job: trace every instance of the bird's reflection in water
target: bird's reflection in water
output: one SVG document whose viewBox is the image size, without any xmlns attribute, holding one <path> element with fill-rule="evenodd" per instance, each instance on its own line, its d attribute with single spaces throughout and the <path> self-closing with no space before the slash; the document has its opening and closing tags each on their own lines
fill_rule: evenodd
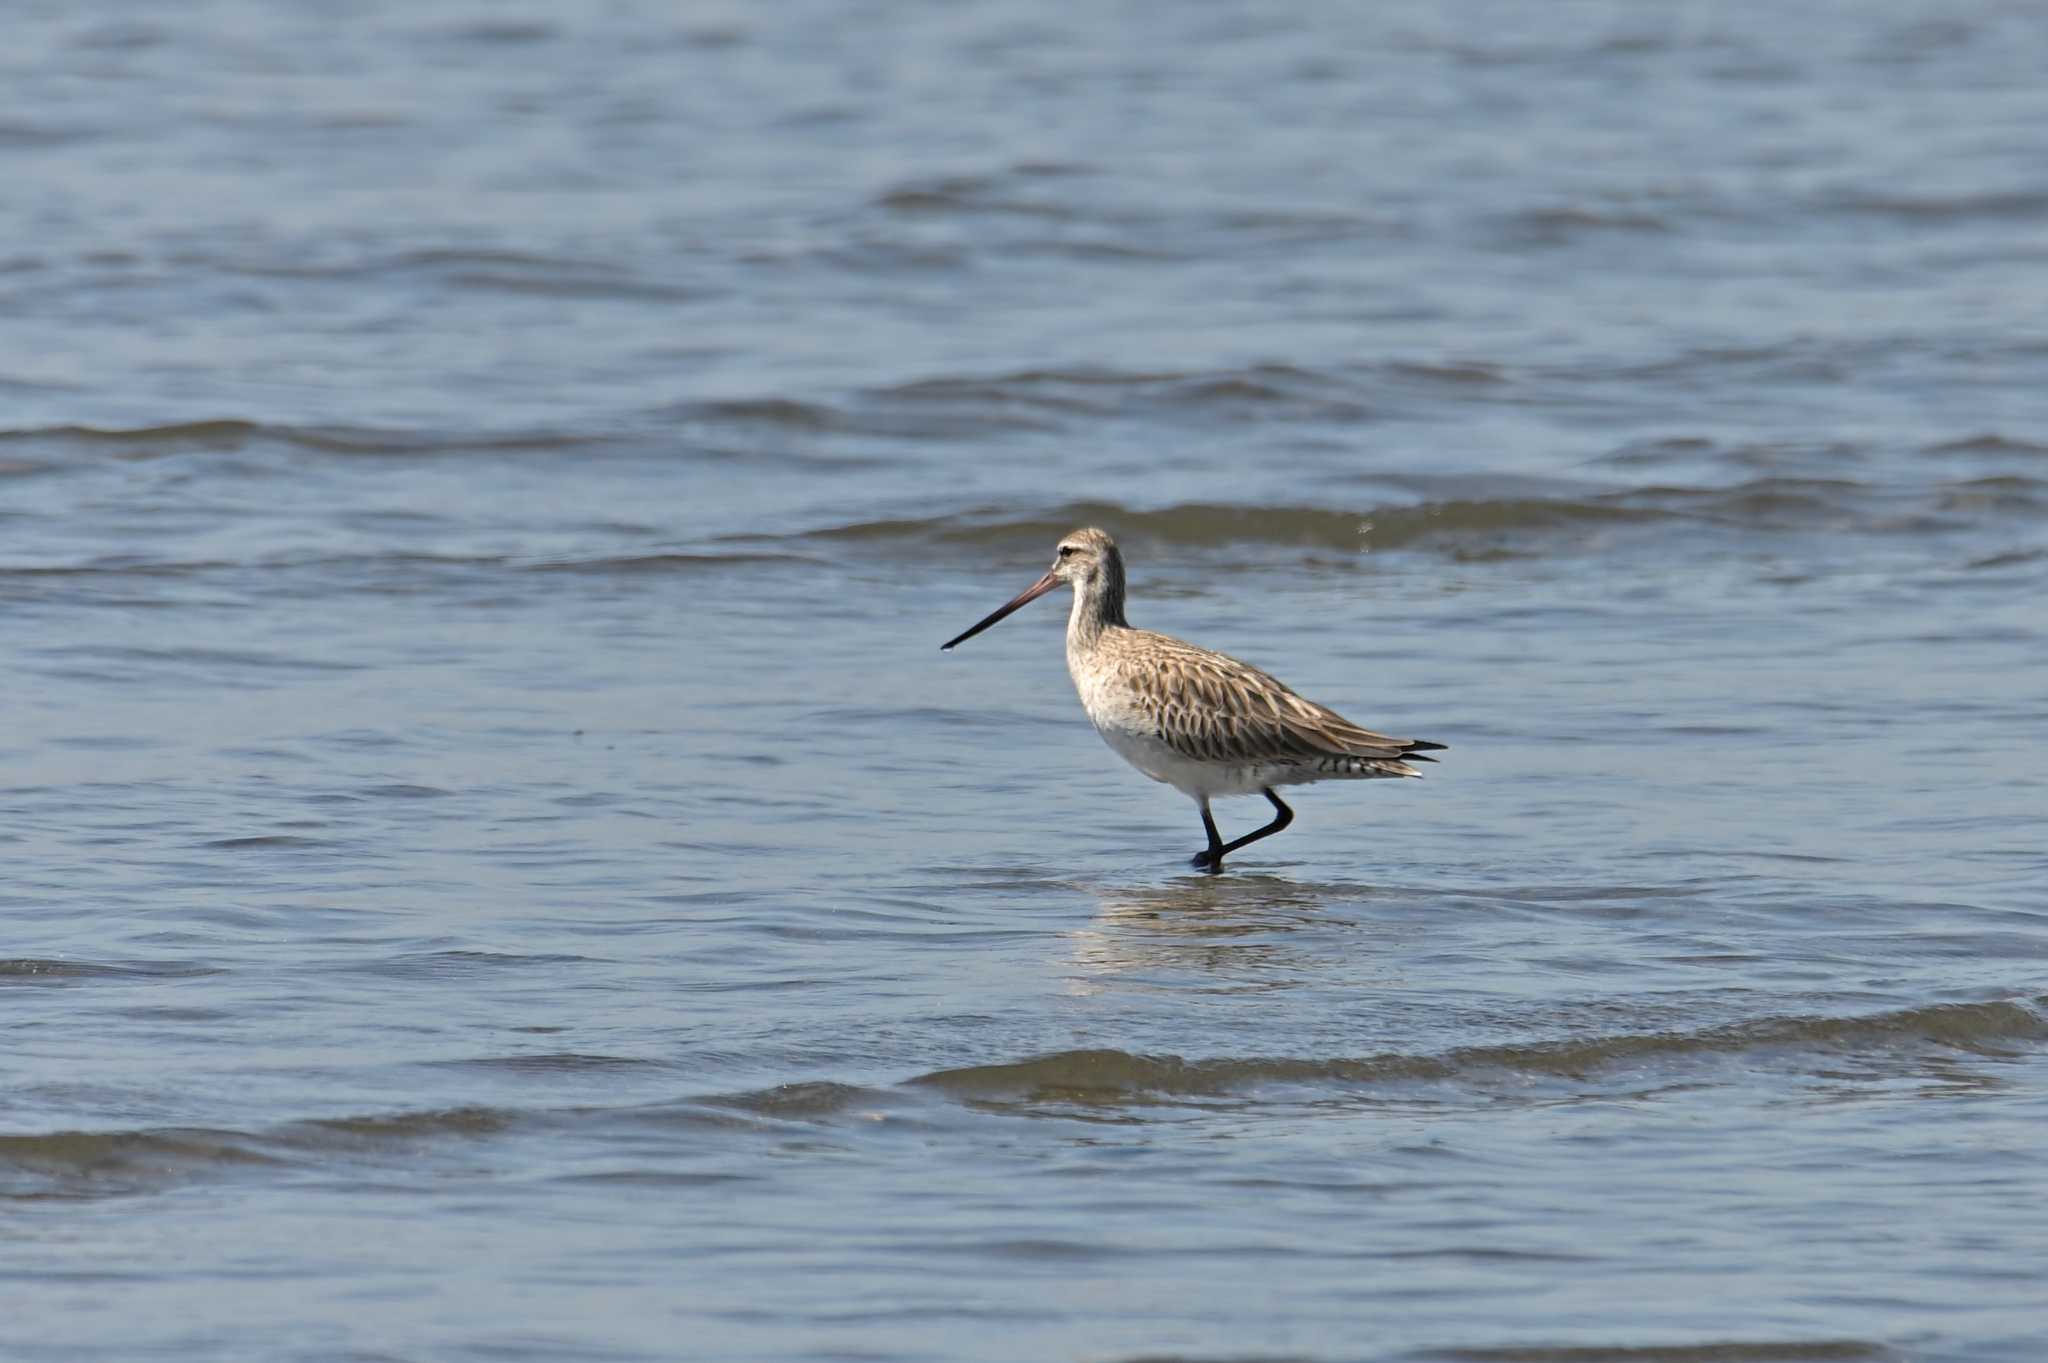
<svg viewBox="0 0 2048 1363">
<path fill-rule="evenodd" d="M 1363 887 L 1309 884 L 1269 875 L 1234 874 L 1223 876 L 1186 875 L 1160 885 L 1090 886 L 1101 905 L 1089 926 L 1072 931 L 1074 992 L 1094 992 L 1114 980 L 1123 985 L 1188 988 L 1190 974 L 1200 976 L 1193 986 L 1213 991 L 1269 990 L 1293 987 L 1313 979 L 1316 959 L 1338 948 L 1336 939 L 1356 924 L 1352 914 L 1333 906 L 1363 894 Z"/>
</svg>

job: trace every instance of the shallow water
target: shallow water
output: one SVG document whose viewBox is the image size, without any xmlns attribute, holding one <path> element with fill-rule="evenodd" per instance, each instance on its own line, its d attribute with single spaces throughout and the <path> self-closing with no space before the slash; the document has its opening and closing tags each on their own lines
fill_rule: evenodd
<svg viewBox="0 0 2048 1363">
<path fill-rule="evenodd" d="M 221 3 L 182 12 L 37 10 L 18 18 L 0 92 L 0 585 L 10 723 L 0 733 L 0 1005 L 0 1292 L 9 1360 L 783 1359 L 2032 1360 L 2048 1349 L 2041 1125 L 2048 1116 L 2048 877 L 2040 735 L 2048 710 L 2048 192 L 2038 155 L 2048 43 L 2026 13 L 1988 4 L 1656 12 L 1629 5 L 1115 8 L 370 6 Z M 1193 806 L 1119 765 L 1079 714 L 1049 601 L 943 657 L 936 648 L 1042 572 L 1060 532 L 1106 525 L 1131 559 L 1133 620 L 1250 658 L 1362 723 L 1451 745 L 1428 780 L 1303 789 L 1294 826 L 1204 878 Z M 1258 801 L 1218 806 L 1227 835 L 1265 819 Z"/>
</svg>

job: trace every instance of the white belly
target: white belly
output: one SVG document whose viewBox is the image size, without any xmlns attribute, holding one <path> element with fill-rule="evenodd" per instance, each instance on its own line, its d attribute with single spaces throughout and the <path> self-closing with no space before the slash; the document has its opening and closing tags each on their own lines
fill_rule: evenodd
<svg viewBox="0 0 2048 1363">
<path fill-rule="evenodd" d="M 1256 794 L 1265 786 L 1288 781 L 1290 775 L 1268 767 L 1236 767 L 1185 758 L 1151 733 L 1097 720 L 1095 727 L 1106 743 L 1132 766 L 1150 778 L 1169 785 L 1196 800 L 1224 796 Z"/>
</svg>

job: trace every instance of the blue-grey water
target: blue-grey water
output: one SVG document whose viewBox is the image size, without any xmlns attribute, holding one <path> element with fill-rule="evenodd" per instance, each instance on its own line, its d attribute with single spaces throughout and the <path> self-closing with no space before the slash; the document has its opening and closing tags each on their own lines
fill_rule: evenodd
<svg viewBox="0 0 2048 1363">
<path fill-rule="evenodd" d="M 0 1020 L 0 1357 L 11 1363 L 527 1360 L 1397 1360 L 1401 1363 L 2032 1363 L 2048 1339 L 2048 31 L 2037 8 L 1988 0 L 1783 4 L 591 4 L 17 4 L 0 61 Z M 1089 730 L 1063 671 L 1063 597 L 941 656 L 936 647 L 1033 580 L 1067 528 L 1117 533 L 1132 564 L 1132 620 L 1256 661 L 1363 724 L 1450 744 L 1428 779 L 1301 789 L 1294 827 L 1201 877 L 1194 806 L 1124 767 Z M 1257 800 L 1218 806 L 1227 834 L 1265 819 Z"/>
</svg>

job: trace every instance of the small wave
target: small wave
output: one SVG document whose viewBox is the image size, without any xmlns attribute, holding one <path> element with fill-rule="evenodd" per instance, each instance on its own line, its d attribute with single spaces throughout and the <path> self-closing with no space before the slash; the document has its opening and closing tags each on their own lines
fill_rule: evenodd
<svg viewBox="0 0 2048 1363">
<path fill-rule="evenodd" d="M 483 20 L 453 26 L 443 31 L 443 36 L 455 41 L 495 45 L 530 45 L 552 41 L 560 35 L 557 27 L 551 23 L 513 20 Z"/>
<path fill-rule="evenodd" d="M 1068 1051 L 1016 1062 L 931 1072 L 907 1081 L 910 1088 L 974 1102 L 1052 1101 L 1094 1105 L 1232 1097 L 1273 1085 L 1349 1088 L 1418 1081 L 1485 1083 L 1490 1075 L 1584 1078 L 1610 1068 L 1624 1068 L 1634 1085 L 1646 1060 L 1780 1051 L 1841 1055 L 1874 1052 L 1916 1059 L 1930 1052 L 2008 1058 L 2037 1049 L 2048 1038 L 2047 999 L 1923 1007 L 1860 1017 L 1782 1017 L 1689 1033 L 1630 1034 L 1518 1046 L 1473 1047 L 1436 1055 L 1385 1055 L 1354 1059 L 1226 1058 L 1197 1061 L 1111 1050 Z M 256 1167 L 312 1161 L 401 1159 L 412 1169 L 443 1145 L 488 1139 L 542 1126 L 616 1125 L 739 1132 L 839 1121 L 903 1109 L 905 1093 L 831 1081 L 811 1081 L 647 1105 L 522 1108 L 475 1106 L 306 1118 L 251 1132 L 193 1128 L 0 1134 L 0 1199 L 119 1196 Z M 476 1057 L 439 1064 L 545 1077 L 671 1069 L 667 1062 L 627 1056 L 570 1052 Z"/>
<path fill-rule="evenodd" d="M 45 123 L 41 124 L 7 122 L 0 124 L 0 148 L 15 149 L 43 149 L 91 139 L 101 134 L 99 129 L 83 126 L 62 126 Z"/>
<path fill-rule="evenodd" d="M 215 967 L 175 961 L 141 962 L 107 962 L 70 959 L 17 958 L 0 960 L 0 985 L 11 983 L 32 983 L 97 978 L 155 978 L 172 979 L 200 977 L 224 973 Z"/>
<path fill-rule="evenodd" d="M 814 557 L 784 553 L 694 553 L 667 552 L 654 554 L 580 559 L 545 560 L 522 565 L 524 571 L 629 575 L 703 572 L 735 567 L 778 565 L 792 565 L 813 568 L 821 566 L 821 561 Z"/>
<path fill-rule="evenodd" d="M 529 1119 L 529 1114 L 477 1105 L 453 1108 L 388 1114 L 312 1119 L 287 1125 L 259 1139 L 278 1148 L 299 1151 L 318 1151 L 409 1146 L 438 1137 L 474 1138 L 502 1133 Z"/>
<path fill-rule="evenodd" d="M 836 1085 L 800 1084 L 729 1099 L 651 1105 L 536 1108 L 467 1105 L 432 1109 L 303 1118 L 256 1130 L 168 1127 L 105 1131 L 68 1130 L 0 1135 L 0 1201 L 105 1198 L 153 1192 L 202 1179 L 226 1177 L 244 1169 L 306 1164 L 330 1171 L 337 1160 L 390 1165 L 413 1172 L 443 1149 L 565 1123 L 705 1131 L 751 1131 L 785 1120 L 825 1117 L 838 1108 L 828 1095 L 843 1088 L 849 1102 L 865 1091 Z M 672 1068 L 664 1062 L 614 1056 L 569 1054 L 489 1057 L 436 1063 L 555 1078 L 575 1072 L 601 1076 L 627 1070 Z M 880 1106 L 888 1096 L 868 1094 Z"/>
<path fill-rule="evenodd" d="M 962 430 L 1042 429 L 1072 417 L 1144 416 L 1211 420 L 1222 417 L 1353 422 L 1375 418 L 1381 392 L 1425 385 L 1499 385 L 1509 380 L 1494 366 L 1463 362 L 1395 361 L 1343 369 L 1318 369 L 1280 363 L 1258 363 L 1218 369 L 1130 370 L 1085 366 L 934 376 L 858 391 L 839 406 L 774 397 L 685 404 L 673 412 L 686 419 L 873 434 L 952 435 Z"/>
<path fill-rule="evenodd" d="M 1437 537 L 1475 534 L 1498 535 L 1592 523 L 1646 523 L 1669 518 L 1674 513 L 1653 507 L 1627 505 L 1620 494 L 1610 501 L 1530 498 L 1438 501 L 1398 507 L 1362 507 L 1354 512 L 1307 507 L 1251 507 L 1193 503 L 1146 512 L 1112 503 L 1076 502 L 1035 517 L 1005 517 L 995 508 L 982 508 L 947 517 L 856 522 L 808 532 L 797 538 L 864 541 L 903 540 L 946 544 L 1044 547 L 1078 524 L 1104 524 L 1127 536 L 1163 544 L 1212 547 L 1241 543 L 1262 543 L 1355 551 L 1403 548 Z"/>
<path fill-rule="evenodd" d="M 1941 510 L 1971 512 L 2008 512 L 2033 513 L 2041 510 L 2044 496 L 2048 494 L 2048 483 L 2018 475 L 2003 475 L 1978 478 L 1942 485 L 1938 490 L 1938 505 Z"/>
<path fill-rule="evenodd" d="M 1923 446 L 1922 453 L 1936 456 L 1970 454 L 2013 454 L 2027 456 L 2048 455 L 2048 443 L 2020 439 L 1993 432 L 1987 432 L 1967 437 Z"/>
<path fill-rule="evenodd" d="M 230 273 L 260 277 L 350 282 L 395 276 L 424 277 L 430 283 L 457 289 L 572 298 L 617 299 L 628 301 L 689 302 L 702 296 L 696 290 L 645 277 L 609 262 L 512 250 L 468 248 L 426 248 L 385 255 L 328 262 L 275 262 L 201 256 L 195 261 Z"/>
<path fill-rule="evenodd" d="M 138 51 L 158 47 L 170 41 L 170 30 L 145 22 L 115 20 L 88 27 L 71 40 L 74 45 L 86 51 Z"/>
<path fill-rule="evenodd" d="M 756 466 L 766 461 L 806 473 L 855 473 L 883 466 L 888 461 L 871 455 L 837 452 L 823 455 L 794 449 L 787 436 L 853 435 L 871 439 L 914 441 L 952 441 L 984 438 L 999 432 L 1045 430 L 1052 424 L 1042 416 L 981 401 L 959 406 L 902 401 L 884 394 L 855 394 L 841 402 L 769 397 L 697 400 L 661 406 L 646 413 L 649 420 L 664 426 L 682 426 L 699 435 L 730 431 L 746 437 L 739 450 L 706 449 L 700 453 L 713 458 L 741 457 Z M 775 440 L 763 449 L 755 437 L 765 434 Z"/>
<path fill-rule="evenodd" d="M 2048 560 L 2048 550 L 2037 549 L 2007 551 L 1970 560 L 1964 566 L 1971 571 L 1990 571 L 2023 566 Z"/>
<path fill-rule="evenodd" d="M 1017 408 L 1052 414 L 1107 414 L 1119 404 L 1118 391 L 1177 381 L 1185 376 L 1167 373 L 1141 373 L 1079 368 L 1068 370 L 1027 370 L 995 375 L 938 376 L 872 390 L 870 399 L 887 403 L 968 407 L 994 414 Z"/>
<path fill-rule="evenodd" d="M 245 1168 L 287 1165 L 310 1156 L 326 1161 L 338 1156 L 404 1155 L 410 1162 L 424 1145 L 446 1139 L 472 1139 L 501 1134 L 540 1117 L 536 1114 L 485 1107 L 463 1107 L 417 1112 L 307 1119 L 256 1133 L 225 1129 L 168 1127 L 123 1131 L 69 1131 L 0 1135 L 0 1199 L 97 1198 L 150 1192 L 206 1177 L 221 1177 Z"/>
<path fill-rule="evenodd" d="M 1030 181 L 1043 176 L 1006 174 L 951 174 L 909 180 L 882 192 L 874 200 L 876 207 L 893 214 L 922 216 L 999 215 L 1063 221 L 1078 217 L 1076 208 L 1022 192 Z"/>
<path fill-rule="evenodd" d="M 1855 509 L 1873 490 L 1853 480 L 1781 477 L 1767 477 L 1725 487 L 1650 486 L 1621 494 L 1625 500 L 1670 511 L 1750 528 L 1802 529 L 1833 520 Z"/>
<path fill-rule="evenodd" d="M 261 430 L 285 443 L 325 453 L 415 456 L 474 453 L 554 452 L 581 449 L 604 442 L 607 437 L 550 431 L 477 432 L 387 429 L 334 426 L 296 426 L 266 425 Z"/>
<path fill-rule="evenodd" d="M 255 1142 L 237 1132 L 173 1128 L 122 1132 L 63 1131 L 46 1133 L 0 1135 L 0 1199 L 89 1198 L 125 1195 L 156 1190 L 209 1171 L 219 1173 L 242 1167 L 277 1164 L 283 1161 L 258 1149 Z"/>
<path fill-rule="evenodd" d="M 1848 478 L 1773 476 L 1720 486 L 1659 485 L 1598 489 L 1560 483 L 1499 486 L 1499 496 L 1458 496 L 1466 480 L 1441 480 L 1434 484 L 1391 478 L 1376 481 L 1425 493 L 1426 500 L 1336 507 L 1188 503 L 1145 510 L 1103 501 L 1075 501 L 1019 515 L 1008 507 L 976 506 L 947 515 L 851 521 L 781 537 L 781 543 L 896 542 L 1034 554 L 1077 525 L 1100 524 L 1132 543 L 1203 548 L 1258 544 L 1355 553 L 1418 549 L 1460 556 L 1520 557 L 1549 546 L 1578 544 L 1607 532 L 1681 528 L 1701 533 L 1805 534 L 1817 530 L 1842 533 L 1891 534 L 2036 518 L 2048 500 L 2048 483 L 2013 475 L 1906 486 L 1882 486 Z"/>
<path fill-rule="evenodd" d="M 76 645 L 47 649 L 44 656 L 54 659 L 83 659 L 116 663 L 130 663 L 156 668 L 168 665 L 186 664 L 240 673 L 337 674 L 362 670 L 363 664 L 293 656 L 281 653 L 191 646 L 169 648 L 103 645 Z"/>
<path fill-rule="evenodd" d="M 829 1117 L 860 1103 L 879 1104 L 889 1101 L 886 1095 L 873 1090 L 836 1082 L 814 1081 L 780 1085 L 764 1090 L 720 1096 L 702 1100 L 706 1105 L 734 1109 L 762 1116 L 786 1120 L 805 1120 Z"/>
<path fill-rule="evenodd" d="M 1963 221 L 1988 218 L 2035 221 L 2048 211 L 2048 194 L 2034 189 L 1956 194 L 1845 194 L 1823 202 L 1822 208 L 1839 213 L 1892 218 L 1915 222 Z"/>
<path fill-rule="evenodd" d="M 826 404 L 775 397 L 709 400 L 678 404 L 655 413 L 659 418 L 677 421 L 815 433 L 847 429 L 852 424 L 846 414 Z"/>
<path fill-rule="evenodd" d="M 810 531 L 799 538 L 833 541 L 921 541 L 965 545 L 1005 545 L 1021 542 L 1041 547 L 1079 524 L 1105 523 L 1128 535 L 1143 535 L 1158 542 L 1213 545 L 1244 541 L 1272 541 L 1357 548 L 1360 518 L 1356 515 L 1311 508 L 1247 508 L 1192 504 L 1151 512 L 1136 511 L 1113 503 L 1075 502 L 1040 516 L 1007 518 L 994 508 L 983 508 L 945 517 L 862 521 Z"/>
<path fill-rule="evenodd" d="M 1877 1343 L 1848 1339 L 1818 1340 L 1728 1340 L 1679 1345 L 1519 1346 L 1450 1349 L 1425 1353 L 1417 1357 L 1451 1363 L 1860 1363 L 1897 1358 L 1895 1350 Z"/>
<path fill-rule="evenodd" d="M 1909 355 L 1918 358 L 1920 343 L 1910 338 L 1881 336 L 1843 339 L 1794 338 L 1780 343 L 1754 346 L 1708 346 L 1686 349 L 1666 356 L 1623 364 L 1605 361 L 1585 366 L 1561 366 L 1545 371 L 1545 377 L 1564 383 L 1671 383 L 1689 390 L 1702 385 L 1743 384 L 1828 385 L 1852 381 L 1864 372 Z"/>
<path fill-rule="evenodd" d="M 0 565 L 0 579 L 15 578 L 25 579 L 83 577 L 178 577 L 215 570 L 235 569 L 247 566 L 225 560 L 150 561 L 121 556 L 74 564 L 36 565 Z"/>
<path fill-rule="evenodd" d="M 870 197 L 869 206 L 886 231 L 898 224 L 951 219 L 993 228 L 997 240 L 982 239 L 978 249 L 1011 257 L 1033 255 L 1124 261 L 1174 261 L 1219 251 L 1297 247 L 1304 244 L 1411 235 L 1415 229 L 1409 217 L 1388 211 L 1358 213 L 1320 203 L 1276 203 L 1250 209 L 1226 200 L 1185 205 L 1171 213 L 1154 203 L 1116 191 L 1081 193 L 1069 182 L 1099 174 L 1094 166 L 1024 162 L 992 169 L 912 177 L 884 187 Z"/>
<path fill-rule="evenodd" d="M 864 396 L 872 404 L 971 408 L 979 412 L 1035 411 L 1047 414 L 1110 416 L 1138 411 L 1156 415 L 1288 417 L 1345 422 L 1369 419 L 1376 411 L 1357 375 L 1265 362 L 1219 370 L 1136 371 L 1090 368 L 1027 370 L 991 375 L 939 376 L 873 390 Z M 1443 370 L 1408 368 L 1402 374 L 1440 377 Z"/>
<path fill-rule="evenodd" d="M 1421 393 L 1450 388 L 1470 394 L 1494 389 L 1495 400 L 1512 400 L 1516 379 L 1497 365 L 1465 360 L 1392 360 L 1328 368 L 1270 362 L 1209 369 L 1147 370 L 1084 366 L 973 374 L 942 374 L 853 391 L 832 400 L 772 394 L 693 400 L 657 408 L 647 415 L 656 422 L 808 434 L 847 434 L 909 440 L 954 440 L 1010 431 L 1043 432 L 1085 419 L 1207 422 L 1356 424 L 1378 420 L 1390 408 Z"/>
<path fill-rule="evenodd" d="M 1666 436 L 1629 442 L 1594 459 L 1593 463 L 1623 468 L 1643 468 L 1687 464 L 1720 452 L 1722 448 L 1711 438 L 1700 436 Z"/>
<path fill-rule="evenodd" d="M 425 1062 L 431 1066 L 523 1075 L 601 1074 L 639 1070 L 665 1070 L 673 1067 L 664 1062 L 636 1057 L 567 1052 L 539 1054 L 520 1054 Z"/>
<path fill-rule="evenodd" d="M 304 1118 L 257 1130 L 165 1127 L 109 1131 L 62 1131 L 0 1135 L 0 1199 L 93 1198 L 145 1193 L 246 1168 L 312 1163 L 329 1168 L 336 1159 L 365 1161 L 402 1160 L 410 1170 L 442 1148 L 564 1123 L 742 1131 L 778 1124 L 827 1118 L 858 1102 L 880 1108 L 891 1103 L 889 1094 L 829 1083 L 798 1083 L 753 1093 L 657 1105 L 533 1108 L 468 1105 L 433 1109 Z M 435 1064 L 551 1078 L 673 1068 L 665 1062 L 620 1056 L 564 1053 L 482 1057 Z"/>
<path fill-rule="evenodd" d="M 0 430 L 0 443 L 41 442 L 121 446 L 192 446 L 235 447 L 271 429 L 246 420 L 218 419 L 129 428 L 105 428 L 73 424 Z"/>
<path fill-rule="evenodd" d="M 597 443 L 604 438 L 551 432 L 460 432 L 260 423 L 235 417 L 123 428 L 68 424 L 0 430 L 0 444 L 106 449 L 123 458 L 143 458 L 202 450 L 232 452 L 267 443 L 328 453 L 355 454 L 422 455 L 448 453 L 568 450 Z"/>
<path fill-rule="evenodd" d="M 1385 372 L 1395 378 L 1419 380 L 1430 383 L 1460 386 L 1494 386 L 1512 382 L 1508 373 L 1497 365 L 1475 361 L 1458 362 L 1452 361 L 1434 363 L 1413 361 L 1391 361 L 1383 366 Z"/>
<path fill-rule="evenodd" d="M 1933 1006 L 1859 1017 L 1775 1017 L 1693 1033 L 1626 1034 L 1516 1046 L 1471 1047 L 1436 1055 L 1391 1054 L 1353 1059 L 1223 1058 L 1196 1061 L 1112 1050 L 1072 1050 L 1011 1063 L 934 1072 L 909 1081 L 967 1098 L 1119 1102 L 1141 1097 L 1214 1098 L 1268 1085 L 1367 1086 L 1400 1082 L 1474 1079 L 1496 1072 L 1576 1078 L 1608 1067 L 1654 1059 L 1789 1049 L 1848 1052 L 1906 1046 L 1960 1050 L 1987 1057 L 2004 1057 L 2048 1039 L 2047 999 Z"/>
<path fill-rule="evenodd" d="M 1314 206 L 1294 207 L 1281 205 L 1256 208 L 1225 208 L 1194 219 L 1196 223 L 1206 222 L 1229 236 L 1244 236 L 1267 242 L 1300 243 L 1341 240 L 1367 235 L 1391 236 L 1404 234 L 1404 226 L 1388 216 L 1374 216 Z"/>
<path fill-rule="evenodd" d="M 1659 235 L 1672 232 L 1674 228 L 1670 220 L 1651 212 L 1615 209 L 1603 209 L 1572 205 L 1561 205 L 1516 212 L 1504 220 L 1503 235 L 1517 244 L 1543 246 L 1561 245 L 1587 239 L 1602 239 L 1615 235 Z"/>
<path fill-rule="evenodd" d="M 494 292 L 571 299 L 614 299 L 635 302 L 693 302 L 702 296 L 698 291 L 628 276 L 528 275 L 485 270 L 447 271 L 444 281 L 448 286 L 482 292 Z"/>
<path fill-rule="evenodd" d="M 520 954 L 458 949 L 404 954 L 382 960 L 345 967 L 351 971 L 397 978 L 443 979 L 476 976 L 507 969 L 578 964 L 594 959 L 585 956 L 554 954 Z"/>
</svg>

